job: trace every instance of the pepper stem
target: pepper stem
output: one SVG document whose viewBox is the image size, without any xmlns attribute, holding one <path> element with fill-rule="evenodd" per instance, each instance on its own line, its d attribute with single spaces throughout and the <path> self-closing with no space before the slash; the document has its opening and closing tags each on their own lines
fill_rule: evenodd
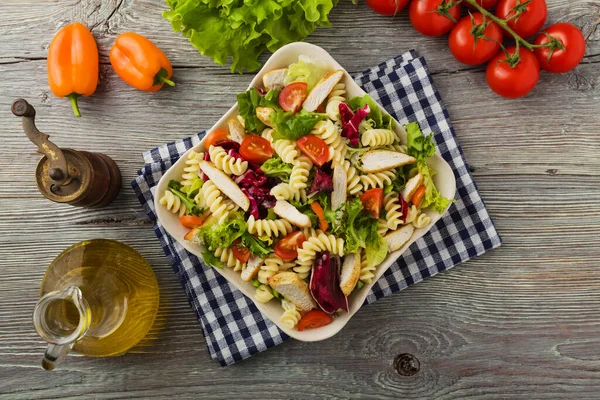
<svg viewBox="0 0 600 400">
<path fill-rule="evenodd" d="M 67 96 L 69 99 L 71 103 L 74 114 L 77 117 L 81 117 L 81 114 L 78 106 L 77 99 L 80 95 L 76 93 L 73 93 Z"/>
<path fill-rule="evenodd" d="M 162 77 L 160 78 L 161 82 L 162 82 L 172 87 L 175 86 L 175 83 L 172 81 L 164 77 Z"/>
</svg>

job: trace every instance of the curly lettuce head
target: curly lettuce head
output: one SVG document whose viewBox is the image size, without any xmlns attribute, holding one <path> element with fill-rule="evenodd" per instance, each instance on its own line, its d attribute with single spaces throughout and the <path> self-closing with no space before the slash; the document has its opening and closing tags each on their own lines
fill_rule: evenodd
<svg viewBox="0 0 600 400">
<path fill-rule="evenodd" d="M 267 50 L 272 52 L 289 43 L 303 40 L 319 26 L 331 26 L 327 16 L 339 0 L 169 0 L 165 0 L 171 10 L 163 12 L 163 17 L 170 21 L 174 30 L 179 31 L 204 55 L 212 58 L 217 64 L 225 64 L 231 55 L 232 61 L 231 72 L 255 71 L 260 67 L 259 56 Z"/>
</svg>

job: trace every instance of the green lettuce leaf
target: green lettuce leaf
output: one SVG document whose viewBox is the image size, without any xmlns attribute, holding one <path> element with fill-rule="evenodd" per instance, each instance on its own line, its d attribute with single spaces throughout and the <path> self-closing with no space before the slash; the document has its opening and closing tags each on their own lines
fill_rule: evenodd
<svg viewBox="0 0 600 400">
<path fill-rule="evenodd" d="M 186 214 L 190 215 L 197 216 L 203 213 L 203 208 L 197 206 L 194 200 L 186 195 L 186 193 L 182 192 L 181 184 L 175 180 L 171 180 L 168 184 L 169 189 L 173 194 L 179 198 L 186 208 Z"/>
<path fill-rule="evenodd" d="M 214 253 L 207 249 L 201 253 L 203 261 L 208 265 L 214 267 L 218 268 L 222 268 L 222 264 L 218 257 L 215 256 Z"/>
<path fill-rule="evenodd" d="M 387 243 L 377 231 L 377 220 L 371 217 L 369 213 L 363 211 L 363 207 L 361 199 L 357 198 L 343 204 L 343 215 L 341 223 L 341 233 L 345 239 L 345 246 L 344 251 L 346 254 L 357 253 L 362 249 L 364 249 L 368 266 L 374 266 L 379 264 L 386 258 L 388 251 Z"/>
<path fill-rule="evenodd" d="M 287 75 L 285 81 L 286 85 L 293 82 L 306 82 L 308 91 L 310 91 L 316 84 L 328 71 L 327 67 L 314 62 L 308 57 L 304 56 L 300 56 L 298 62 L 289 65 Z"/>
<path fill-rule="evenodd" d="M 236 213 L 231 213 L 229 218 L 222 223 L 205 223 L 200 230 L 199 235 L 207 249 L 213 252 L 218 248 L 229 248 L 235 240 L 241 237 L 246 231 L 246 222 L 243 213 L 240 212 Z"/>
<path fill-rule="evenodd" d="M 251 235 L 246 231 L 241 237 L 241 242 L 243 246 L 250 250 L 251 253 L 255 256 L 257 256 L 263 259 L 273 252 L 273 249 L 267 245 L 267 244 Z"/>
<path fill-rule="evenodd" d="M 424 177 L 424 184 L 426 187 L 426 192 L 421 204 L 421 208 L 431 207 L 437 212 L 442 213 L 454 200 L 448 199 L 441 196 L 434 183 L 432 178 L 437 172 L 427 164 L 427 159 L 435 154 L 435 144 L 433 140 L 433 132 L 427 136 L 423 135 L 417 123 L 410 123 L 406 125 L 408 154 L 418 159 L 416 165 L 418 170 Z"/>
<path fill-rule="evenodd" d="M 319 26 L 331 26 L 327 16 L 339 0 L 175 0 L 165 0 L 170 10 L 163 12 L 163 17 L 170 22 L 174 31 L 180 32 L 204 55 L 210 57 L 218 64 L 225 64 L 231 56 L 232 61 L 231 72 L 255 71 L 260 67 L 259 56 L 266 51 L 272 52 L 289 43 L 303 40 Z"/>
<path fill-rule="evenodd" d="M 371 97 L 366 93 L 363 97 L 354 97 L 348 100 L 348 104 L 353 111 L 355 111 L 359 108 L 363 108 L 368 103 L 370 111 L 367 116 L 368 124 L 377 129 L 387 129 L 394 130 L 394 122 L 392 118 L 388 115 L 383 113 L 379 107 Z M 363 125 L 363 129 L 365 128 Z"/>
<path fill-rule="evenodd" d="M 272 113 L 270 119 L 276 129 L 273 133 L 273 139 L 274 141 L 282 139 L 293 140 L 297 140 L 310 133 L 315 124 L 326 117 L 324 114 L 307 112 L 306 110 L 302 110 L 294 114 L 279 109 Z"/>
<path fill-rule="evenodd" d="M 418 124 L 414 122 L 406 125 L 405 129 L 407 133 L 407 152 L 409 155 L 414 157 L 418 160 L 424 161 L 435 154 L 435 144 L 433 140 L 433 132 L 426 136 L 422 133 Z"/>
<path fill-rule="evenodd" d="M 283 181 L 287 183 L 289 180 L 293 165 L 283 162 L 280 157 L 274 157 L 264 162 L 259 168 L 264 172 L 266 176 L 273 177 L 278 177 Z"/>
<path fill-rule="evenodd" d="M 192 198 L 196 196 L 201 188 L 202 188 L 204 182 L 203 179 L 199 178 L 195 178 L 191 185 L 183 187 L 182 192 L 186 194 L 188 197 Z"/>
</svg>

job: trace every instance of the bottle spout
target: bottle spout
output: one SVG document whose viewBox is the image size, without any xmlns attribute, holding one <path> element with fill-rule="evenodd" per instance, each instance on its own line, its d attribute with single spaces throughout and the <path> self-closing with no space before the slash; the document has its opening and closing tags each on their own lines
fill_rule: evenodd
<svg viewBox="0 0 600 400">
<path fill-rule="evenodd" d="M 65 357 L 75 344 L 79 340 L 87 333 L 91 322 L 91 311 L 79 288 L 75 286 L 71 286 L 63 291 L 57 291 L 48 293 L 39 300 L 34 309 L 33 320 L 36 331 L 48 344 L 42 363 L 42 367 L 47 370 L 53 370 Z"/>
</svg>

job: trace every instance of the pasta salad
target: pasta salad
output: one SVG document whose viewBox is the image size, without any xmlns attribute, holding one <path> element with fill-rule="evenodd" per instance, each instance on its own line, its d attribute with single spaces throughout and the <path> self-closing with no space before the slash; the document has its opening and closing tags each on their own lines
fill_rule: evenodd
<svg viewBox="0 0 600 400">
<path fill-rule="evenodd" d="M 441 196 L 431 179 L 435 172 L 426 162 L 436 152 L 432 134 L 423 135 L 417 123 L 406 124 L 407 143 L 402 143 L 394 129 L 394 120 L 382 111 L 368 95 L 348 98 L 341 70 L 330 70 L 307 57 L 301 55 L 297 61 L 286 68 L 270 71 L 263 76 L 263 87 L 250 89 L 237 95 L 239 115 L 227 121 L 227 129 L 216 129 L 209 133 L 203 143 L 204 151 L 189 151 L 181 179 L 170 181 L 158 203 L 179 216 L 182 225 L 190 229 L 184 239 L 201 245 L 203 261 L 216 268 L 230 268 L 240 273 L 242 280 L 256 286 L 255 300 L 261 302 L 280 301 L 283 311 L 280 322 L 290 329 L 306 330 L 330 324 L 338 312 L 348 312 L 348 295 L 374 279 L 377 268 L 391 252 L 399 249 L 411 239 L 415 229 L 428 227 L 432 219 L 423 210 L 430 208 L 442 213 L 452 201 Z"/>
</svg>

